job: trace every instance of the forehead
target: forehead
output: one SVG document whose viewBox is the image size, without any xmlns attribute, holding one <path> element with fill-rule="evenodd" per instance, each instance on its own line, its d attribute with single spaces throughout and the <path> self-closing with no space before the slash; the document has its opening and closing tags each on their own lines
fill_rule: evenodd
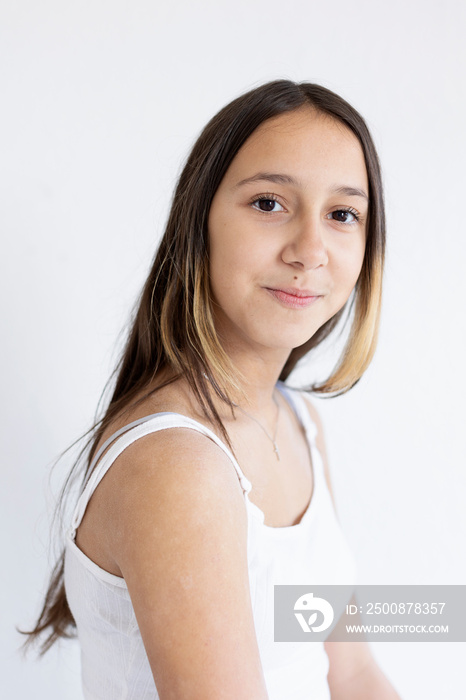
<svg viewBox="0 0 466 700">
<path fill-rule="evenodd" d="M 270 119 L 262 123 L 245 142 L 233 160 L 226 175 L 229 181 L 253 175 L 252 171 L 261 172 L 281 172 L 291 175 L 305 184 L 318 177 L 320 181 L 336 179 L 338 183 L 367 188 L 367 173 L 361 144 L 353 132 L 345 125 L 329 115 L 323 114 L 310 107 L 305 107 Z"/>
</svg>

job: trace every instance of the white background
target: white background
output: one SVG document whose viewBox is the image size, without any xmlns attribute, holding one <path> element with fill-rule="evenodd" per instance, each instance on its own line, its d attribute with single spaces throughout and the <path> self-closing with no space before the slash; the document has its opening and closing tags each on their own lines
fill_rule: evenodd
<svg viewBox="0 0 466 700">
<path fill-rule="evenodd" d="M 66 642 L 42 661 L 22 660 L 17 651 L 21 639 L 13 626 L 32 624 L 44 588 L 48 564 L 48 528 L 54 494 L 71 463 L 65 458 L 49 486 L 50 466 L 56 456 L 90 426 L 101 391 L 117 357 L 114 344 L 143 281 L 166 216 L 171 192 L 185 155 L 205 122 L 226 102 L 258 83 L 281 77 L 321 83 L 348 99 L 366 117 L 380 153 L 386 182 L 389 243 L 381 340 L 375 361 L 359 385 L 343 398 L 316 401 L 325 422 L 339 516 L 358 561 L 361 583 L 466 584 L 464 544 L 466 538 L 464 449 L 465 245 L 465 3 L 458 0 L 300 2 L 296 0 L 165 2 L 3 0 L 0 9 L 0 197 L 2 313 L 2 478 L 0 524 L 2 563 L 1 588 L 1 670 L 2 698 L 62 700 L 81 698 L 77 646 Z M 375 655 L 405 699 L 465 698 L 464 657 L 466 644 L 398 643 L 373 645 Z"/>
</svg>

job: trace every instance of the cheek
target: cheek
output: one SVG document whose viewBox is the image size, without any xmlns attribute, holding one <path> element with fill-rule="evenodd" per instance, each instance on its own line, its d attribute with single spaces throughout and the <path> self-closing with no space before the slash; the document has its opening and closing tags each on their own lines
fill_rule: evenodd
<svg viewBox="0 0 466 700">
<path fill-rule="evenodd" d="M 359 277 L 362 267 L 364 259 L 365 251 L 365 246 L 361 245 L 358 251 L 355 252 L 352 258 L 351 263 L 348 267 L 350 283 L 353 287 L 355 285 Z"/>
<path fill-rule="evenodd" d="M 209 223 L 209 266 L 211 279 L 224 286 L 227 282 L 231 283 L 238 279 L 253 275 L 260 270 L 264 259 L 264 247 L 261 241 L 240 217 L 234 219 L 223 219 L 219 217 L 212 217 Z"/>
<path fill-rule="evenodd" d="M 236 287 L 241 287 L 241 280 L 246 271 L 247 263 L 242 248 L 241 242 L 235 234 L 233 227 L 228 223 L 220 227 L 217 225 L 209 237 L 209 271 L 211 290 L 212 295 L 222 306 L 225 301 L 227 295 L 234 291 Z"/>
<path fill-rule="evenodd" d="M 366 241 L 365 235 L 361 234 L 348 246 L 345 257 L 346 258 L 345 262 L 348 272 L 348 276 L 357 280 L 362 267 L 365 253 Z"/>
<path fill-rule="evenodd" d="M 215 264 L 219 263 L 224 264 L 227 259 L 235 254 L 235 239 L 238 239 L 234 232 L 237 228 L 231 218 L 224 215 L 223 212 L 217 212 L 214 207 L 208 222 L 208 231 L 210 258 L 211 264 Z"/>
<path fill-rule="evenodd" d="M 359 277 L 363 265 L 365 250 L 365 242 L 364 240 L 354 245 L 350 246 L 346 249 L 340 250 L 335 259 L 336 261 L 335 273 L 337 280 L 339 280 L 342 295 L 348 296 L 354 287 Z"/>
</svg>

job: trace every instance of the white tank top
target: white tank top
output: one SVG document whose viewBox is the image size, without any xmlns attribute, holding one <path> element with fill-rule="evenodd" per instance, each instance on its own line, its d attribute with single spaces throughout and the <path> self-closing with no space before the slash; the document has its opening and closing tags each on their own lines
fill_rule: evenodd
<svg viewBox="0 0 466 700">
<path fill-rule="evenodd" d="M 300 393 L 279 383 L 277 387 L 291 404 L 305 430 L 310 450 L 314 484 L 311 500 L 300 522 L 292 526 L 278 527 L 267 526 L 264 522 L 264 513 L 248 499 L 252 485 L 227 447 L 210 429 L 190 418 L 176 413 L 161 413 L 148 416 L 132 423 L 118 431 L 105 443 L 93 461 L 95 465 L 107 447 L 113 444 L 94 469 L 77 503 L 71 527 L 66 540 L 65 559 L 65 585 L 68 602 L 76 623 L 80 643 L 83 690 L 86 700 L 155 700 L 159 698 L 125 581 L 121 578 L 105 571 L 87 557 L 75 544 L 75 535 L 92 493 L 117 457 L 134 441 L 152 432 L 180 427 L 193 429 L 209 437 L 227 454 L 237 473 L 244 493 L 248 519 L 247 549 L 250 590 L 256 634 L 269 700 L 331 700 L 327 681 L 328 659 L 322 642 L 273 642 L 274 584 L 337 584 L 354 585 L 356 580 L 355 562 L 337 521 L 325 479 L 322 459 L 315 442 L 317 431 Z"/>
</svg>

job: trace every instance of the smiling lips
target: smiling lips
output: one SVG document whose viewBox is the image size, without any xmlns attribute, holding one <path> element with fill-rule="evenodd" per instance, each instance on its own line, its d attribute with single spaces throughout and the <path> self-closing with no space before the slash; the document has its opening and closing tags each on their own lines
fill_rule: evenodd
<svg viewBox="0 0 466 700">
<path fill-rule="evenodd" d="M 310 290 L 303 290 L 292 288 L 277 289 L 265 287 L 266 291 L 270 293 L 273 297 L 285 306 L 297 309 L 308 307 L 324 295 Z"/>
</svg>

